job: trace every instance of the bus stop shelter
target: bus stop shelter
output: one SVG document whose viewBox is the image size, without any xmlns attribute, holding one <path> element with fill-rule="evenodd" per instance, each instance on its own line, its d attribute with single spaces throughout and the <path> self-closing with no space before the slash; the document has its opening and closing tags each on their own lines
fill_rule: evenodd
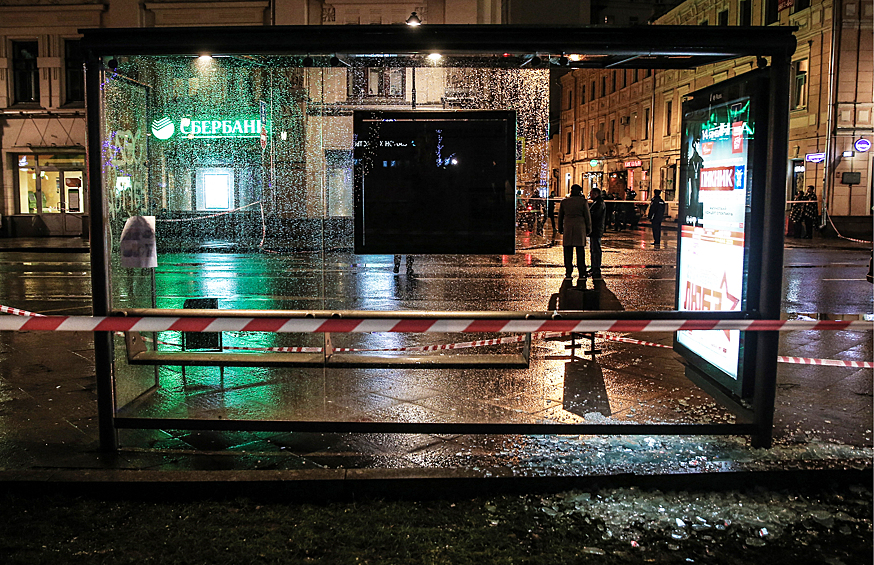
<svg viewBox="0 0 874 565">
<path fill-rule="evenodd" d="M 554 424 L 531 422 L 441 422 L 304 420 L 293 418 L 213 418 L 138 409 L 160 382 L 161 366 L 211 366 L 280 371 L 383 367 L 387 361 L 333 357 L 332 332 L 434 332 L 523 333 L 604 325 L 697 330 L 733 321 L 757 330 L 780 318 L 785 171 L 787 144 L 790 58 L 796 46 L 792 28 L 642 26 L 638 27 L 376 26 L 331 27 L 85 29 L 86 71 L 94 315 L 138 319 L 127 335 L 94 332 L 102 449 L 117 450 L 119 429 L 299 430 L 329 432 L 585 434 L 749 434 L 760 447 L 770 444 L 776 382 L 777 332 L 752 330 L 747 337 L 749 386 L 737 392 L 704 378 L 701 387 L 742 416 L 737 424 Z M 462 312 L 442 310 L 384 311 L 328 300 L 313 279 L 313 294 L 321 297 L 320 308 L 302 308 L 293 300 L 267 300 L 257 305 L 238 303 L 224 310 L 196 295 L 179 304 L 167 299 L 153 269 L 163 254 L 185 250 L 185 242 L 194 236 L 225 240 L 247 238 L 256 254 L 268 228 L 283 233 L 291 248 L 325 259 L 336 247 L 363 247 L 360 178 L 374 162 L 371 154 L 357 152 L 360 143 L 395 147 L 395 141 L 365 141 L 353 118 L 356 112 L 397 110 L 454 113 L 470 121 L 473 111 L 501 112 L 515 120 L 515 139 L 524 138 L 532 166 L 545 166 L 548 146 L 548 75 L 550 68 L 645 69 L 690 69 L 746 56 L 755 59 L 767 91 L 762 99 L 757 182 L 748 206 L 760 220 L 747 230 L 747 287 L 756 290 L 740 309 L 732 312 L 496 311 L 485 307 Z M 529 354 L 525 340 L 521 356 L 451 356 L 435 363 L 398 355 L 391 366 L 434 369 L 450 366 L 526 367 Z M 239 355 L 227 352 L 226 341 L 250 332 L 260 336 L 253 342 L 281 352 Z M 182 350 L 161 348 L 162 331 L 180 334 Z M 308 347 L 294 349 L 279 336 L 306 334 Z M 452 156 L 438 153 L 438 168 L 452 167 Z M 512 205 L 515 185 L 498 206 Z M 409 119 L 400 113 L 386 124 Z M 457 126 L 447 122 L 435 135 Z M 397 249 L 399 253 L 419 253 L 415 248 Z"/>
</svg>

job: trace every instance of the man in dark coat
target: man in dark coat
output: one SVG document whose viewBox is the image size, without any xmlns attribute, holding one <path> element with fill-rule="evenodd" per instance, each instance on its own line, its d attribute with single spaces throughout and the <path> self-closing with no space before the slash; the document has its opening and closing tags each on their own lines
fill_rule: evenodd
<svg viewBox="0 0 874 565">
<path fill-rule="evenodd" d="M 600 189 L 594 187 L 589 194 L 592 201 L 590 205 L 590 214 L 592 223 L 592 227 L 590 237 L 590 252 L 591 266 L 590 273 L 593 278 L 597 279 L 601 279 L 601 266 L 602 256 L 601 239 L 604 233 L 606 225 L 606 206 Z"/>
<path fill-rule="evenodd" d="M 571 187 L 570 195 L 561 201 L 558 217 L 558 232 L 564 235 L 562 240 L 566 275 L 565 279 L 571 279 L 573 274 L 573 255 L 576 250 L 579 279 L 586 280 L 586 272 L 585 249 L 587 235 L 591 233 L 591 220 L 588 203 L 585 197 L 581 186 L 576 184 Z"/>
<path fill-rule="evenodd" d="M 662 191 L 657 189 L 653 191 L 654 196 L 650 202 L 647 215 L 651 223 L 653 238 L 653 243 L 656 248 L 660 247 L 661 235 L 661 224 L 664 218 L 666 204 L 660 195 Z"/>
</svg>

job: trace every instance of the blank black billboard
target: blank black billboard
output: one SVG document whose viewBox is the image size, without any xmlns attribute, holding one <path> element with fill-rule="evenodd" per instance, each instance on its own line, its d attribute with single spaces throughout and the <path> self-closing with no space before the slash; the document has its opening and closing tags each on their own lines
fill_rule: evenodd
<svg viewBox="0 0 874 565">
<path fill-rule="evenodd" d="M 502 110 L 442 111 L 354 111 L 354 208 L 355 232 L 354 253 L 359 254 L 513 254 L 515 245 L 515 163 L 516 123 L 515 112 Z"/>
</svg>

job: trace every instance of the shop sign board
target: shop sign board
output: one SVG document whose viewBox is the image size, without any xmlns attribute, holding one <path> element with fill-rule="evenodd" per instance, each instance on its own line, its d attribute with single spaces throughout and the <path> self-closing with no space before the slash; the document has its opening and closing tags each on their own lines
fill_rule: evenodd
<svg viewBox="0 0 874 565">
<path fill-rule="evenodd" d="M 640 167 L 642 166 L 642 161 L 640 160 L 630 160 L 624 162 L 624 167 L 627 169 L 631 168 Z"/>
<path fill-rule="evenodd" d="M 855 141 L 854 146 L 855 150 L 861 153 L 868 152 L 871 146 L 871 142 L 865 138 L 861 138 Z"/>
<path fill-rule="evenodd" d="M 813 153 L 805 155 L 805 161 L 815 163 L 819 163 L 825 161 L 825 153 Z"/>
<path fill-rule="evenodd" d="M 178 120 L 165 116 L 152 121 L 151 126 L 151 132 L 154 137 L 160 140 L 168 140 L 175 136 L 190 139 L 243 138 L 260 138 L 267 135 L 262 120 L 256 117 L 217 117 L 201 118 L 183 117 Z"/>
</svg>

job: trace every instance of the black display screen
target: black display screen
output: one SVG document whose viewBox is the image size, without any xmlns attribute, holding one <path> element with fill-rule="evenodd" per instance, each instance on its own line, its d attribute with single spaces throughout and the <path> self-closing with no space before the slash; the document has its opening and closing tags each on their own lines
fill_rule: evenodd
<svg viewBox="0 0 874 565">
<path fill-rule="evenodd" d="M 354 111 L 354 206 L 355 232 L 354 253 L 359 254 L 513 254 L 515 249 L 515 163 L 516 119 L 514 111 L 411 111 Z"/>
</svg>

